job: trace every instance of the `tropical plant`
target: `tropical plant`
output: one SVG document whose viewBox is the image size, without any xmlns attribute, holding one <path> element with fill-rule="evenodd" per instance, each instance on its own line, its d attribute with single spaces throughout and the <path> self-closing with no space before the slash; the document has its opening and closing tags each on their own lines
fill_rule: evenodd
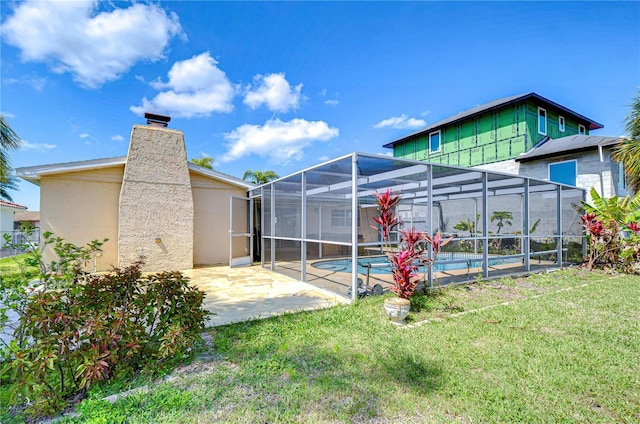
<svg viewBox="0 0 640 424">
<path fill-rule="evenodd" d="M 273 171 L 268 170 L 266 171 L 257 171 L 247 170 L 243 175 L 242 179 L 251 182 L 255 184 L 265 184 L 271 181 L 278 179 L 279 175 Z"/>
<path fill-rule="evenodd" d="M 588 244 L 588 250 L 584 265 L 587 269 L 600 268 L 612 270 L 620 269 L 625 272 L 640 273 L 640 192 L 634 197 L 627 196 L 623 198 L 616 196 L 607 199 L 600 196 L 593 187 L 590 192 L 593 204 L 582 201 L 582 206 L 586 212 L 580 217 L 587 236 Z"/>
<path fill-rule="evenodd" d="M 213 170 L 213 163 L 214 159 L 211 157 L 203 156 L 199 158 L 192 158 L 190 162 L 201 167 Z"/>
<path fill-rule="evenodd" d="M 15 190 L 17 189 L 15 176 L 11 175 L 12 169 L 8 154 L 8 151 L 20 149 L 22 143 L 19 137 L 9 125 L 4 116 L 5 115 L 0 114 L 0 197 L 10 201 L 13 201 L 7 191 L 8 189 Z"/>
<path fill-rule="evenodd" d="M 470 218 L 461 221 L 453 227 L 455 229 L 459 231 L 468 231 L 470 236 L 473 237 L 476 232 L 476 223 L 480 218 L 480 214 L 477 214 L 475 222 Z"/>
<path fill-rule="evenodd" d="M 631 106 L 631 110 L 626 119 L 626 130 L 628 134 L 628 138 L 623 139 L 612 151 L 612 157 L 623 164 L 627 180 L 627 186 L 636 193 L 640 192 L 640 91 L 636 96 Z"/>
<path fill-rule="evenodd" d="M 379 225 L 373 228 L 380 231 L 385 251 L 391 266 L 393 281 L 390 290 L 401 298 L 408 299 L 413 295 L 418 285 L 431 270 L 437 256 L 443 246 L 450 242 L 452 237 L 444 241 L 439 231 L 432 237 L 414 228 L 399 230 L 400 241 L 395 250 L 391 244 L 390 238 L 391 232 L 402 223 L 394 210 L 400 201 L 400 196 L 394 194 L 389 188 L 383 193 L 374 193 L 379 214 L 372 219 Z M 432 258 L 428 258 L 428 249 L 430 245 L 433 253 Z M 424 268 L 424 272 L 421 276 L 419 269 Z"/>
<path fill-rule="evenodd" d="M 15 175 L 9 174 L 6 179 L 0 181 L 0 198 L 4 198 L 10 202 L 14 202 L 12 198 L 8 191 L 9 190 L 18 190 L 18 185 L 17 187 L 18 180 Z"/>
<path fill-rule="evenodd" d="M 496 234 L 499 234 L 502 228 L 506 225 L 511 226 L 512 224 L 513 216 L 510 211 L 494 211 L 491 216 L 490 219 L 491 222 L 498 221 L 496 225 L 498 229 Z"/>
</svg>

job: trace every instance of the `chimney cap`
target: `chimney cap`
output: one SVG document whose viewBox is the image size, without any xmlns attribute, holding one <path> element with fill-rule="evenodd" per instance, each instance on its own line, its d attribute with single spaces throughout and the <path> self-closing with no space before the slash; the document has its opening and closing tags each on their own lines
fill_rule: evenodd
<svg viewBox="0 0 640 424">
<path fill-rule="evenodd" d="M 171 119 L 171 117 L 162 115 L 145 112 L 144 116 L 147 120 L 147 124 L 151 125 L 152 126 L 163 127 L 167 127 L 168 123 Z"/>
</svg>

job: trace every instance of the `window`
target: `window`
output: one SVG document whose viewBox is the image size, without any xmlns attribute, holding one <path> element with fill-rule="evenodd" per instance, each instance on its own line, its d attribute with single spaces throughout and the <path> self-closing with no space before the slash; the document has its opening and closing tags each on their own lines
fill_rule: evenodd
<svg viewBox="0 0 640 424">
<path fill-rule="evenodd" d="M 559 132 L 565 132 L 565 120 L 563 116 L 559 116 L 558 121 L 559 128 Z"/>
<path fill-rule="evenodd" d="M 549 170 L 549 181 L 575 186 L 576 185 L 577 173 L 577 160 L 571 160 L 567 161 L 549 164 L 548 168 Z"/>
<path fill-rule="evenodd" d="M 586 130 L 585 126 L 580 124 L 579 126 L 578 124 L 578 132 L 580 135 L 584 135 L 586 134 Z"/>
<path fill-rule="evenodd" d="M 618 191 L 617 195 L 619 196 L 623 196 L 627 194 L 627 176 L 625 170 L 624 164 L 620 161 L 618 164 Z"/>
<path fill-rule="evenodd" d="M 547 119 L 546 110 L 542 108 L 538 107 L 538 130 L 539 134 L 546 135 L 547 133 Z"/>
<path fill-rule="evenodd" d="M 439 131 L 429 134 L 429 149 L 430 153 L 434 153 L 440 151 L 440 141 L 441 133 L 442 132 Z"/>
<path fill-rule="evenodd" d="M 350 208 L 349 210 L 341 209 L 335 209 L 331 211 L 331 226 L 335 228 L 336 227 L 347 227 L 351 226 L 351 218 L 352 214 Z"/>
</svg>

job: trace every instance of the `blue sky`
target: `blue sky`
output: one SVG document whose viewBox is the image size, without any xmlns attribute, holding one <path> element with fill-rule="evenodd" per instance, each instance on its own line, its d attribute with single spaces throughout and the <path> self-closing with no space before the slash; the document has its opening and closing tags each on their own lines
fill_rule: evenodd
<svg viewBox="0 0 640 424">
<path fill-rule="evenodd" d="M 215 169 L 241 178 L 245 170 L 273 170 L 282 176 L 352 151 L 390 153 L 382 145 L 451 115 L 497 98 L 534 91 L 606 126 L 594 134 L 618 136 L 624 134 L 624 120 L 633 96 L 640 87 L 640 2 L 350 2 L 96 2 L 0 2 L 1 60 L 0 110 L 24 142 L 23 150 L 11 154 L 14 168 L 126 155 L 132 124 L 144 124 L 143 111 L 172 115 L 171 128 L 184 131 L 188 157 L 213 156 Z M 39 187 L 21 181 L 19 191 L 11 193 L 15 202 L 39 210 Z"/>
</svg>

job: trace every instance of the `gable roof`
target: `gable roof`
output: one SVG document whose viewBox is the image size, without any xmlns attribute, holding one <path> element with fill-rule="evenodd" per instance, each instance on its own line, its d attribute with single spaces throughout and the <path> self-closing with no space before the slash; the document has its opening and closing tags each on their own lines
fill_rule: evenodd
<svg viewBox="0 0 640 424">
<path fill-rule="evenodd" d="M 10 202 L 2 200 L 0 200 L 0 207 L 4 207 L 12 209 L 25 210 L 28 208 L 25 206 Z"/>
<path fill-rule="evenodd" d="M 126 164 L 127 156 L 79 161 L 18 168 L 15 169 L 17 176 L 26 180 L 34 184 L 39 185 L 42 176 L 51 175 L 62 173 L 83 171 L 106 168 Z M 233 185 L 248 189 L 255 187 L 255 185 L 251 183 L 221 172 L 201 167 L 189 162 L 188 165 L 189 170 L 227 183 Z"/>
<path fill-rule="evenodd" d="M 396 144 L 424 135 L 437 130 L 447 125 L 453 124 L 468 118 L 495 110 L 514 103 L 526 100 L 535 99 L 539 103 L 555 109 L 568 116 L 571 116 L 579 120 L 588 123 L 590 130 L 603 128 L 603 125 L 596 122 L 561 105 L 543 97 L 534 92 L 516 95 L 491 101 L 459 113 L 443 120 L 437 122 L 425 128 L 384 145 L 385 148 L 391 148 Z"/>
<path fill-rule="evenodd" d="M 14 212 L 14 222 L 18 222 L 27 221 L 37 222 L 40 221 L 40 211 L 22 211 L 18 212 Z"/>
<path fill-rule="evenodd" d="M 520 155 L 515 160 L 521 162 L 533 160 L 537 160 L 560 155 L 595 149 L 599 147 L 604 147 L 617 144 L 622 140 L 618 137 L 595 136 L 585 135 L 573 135 L 555 139 L 549 139 L 543 143 Z"/>
</svg>

